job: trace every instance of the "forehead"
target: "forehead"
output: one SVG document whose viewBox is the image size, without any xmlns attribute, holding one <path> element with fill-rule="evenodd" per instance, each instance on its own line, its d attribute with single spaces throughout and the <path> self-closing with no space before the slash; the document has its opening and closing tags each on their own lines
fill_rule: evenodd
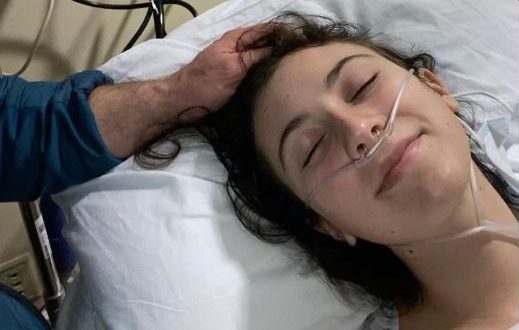
<svg viewBox="0 0 519 330">
<path fill-rule="evenodd" d="M 356 44 L 335 42 L 321 46 L 306 48 L 289 55 L 281 60 L 259 97 L 254 115 L 254 129 L 258 146 L 276 171 L 281 171 L 281 166 L 277 158 L 277 149 L 282 132 L 289 121 L 298 114 L 314 110 L 317 106 L 326 89 L 324 83 L 326 76 L 338 61 L 347 56 L 358 54 L 367 54 L 374 55 L 373 59 L 382 58 L 377 53 L 370 49 Z M 348 66 L 348 72 L 354 72 L 356 67 L 362 67 L 362 61 L 352 61 Z"/>
<path fill-rule="evenodd" d="M 333 42 L 326 45 L 306 48 L 289 55 L 282 59 L 269 80 L 263 93 L 269 97 L 263 97 L 258 106 L 268 105 L 268 101 L 283 102 L 287 101 L 286 96 L 296 95 L 301 96 L 301 85 L 309 86 L 313 88 L 317 87 L 324 88 L 323 82 L 326 75 L 335 65 L 338 61 L 347 56 L 358 54 L 367 54 L 380 56 L 370 48 L 350 43 L 345 43 Z M 352 63 L 350 67 L 354 68 L 356 64 Z M 293 102 L 292 98 L 287 102 Z"/>
</svg>

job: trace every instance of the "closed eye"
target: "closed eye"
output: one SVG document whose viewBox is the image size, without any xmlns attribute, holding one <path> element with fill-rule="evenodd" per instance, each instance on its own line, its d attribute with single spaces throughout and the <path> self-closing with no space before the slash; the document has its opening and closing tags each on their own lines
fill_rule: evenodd
<svg viewBox="0 0 519 330">
<path fill-rule="evenodd" d="M 379 72 L 377 72 L 367 81 L 362 85 L 352 97 L 349 102 L 351 103 L 353 102 L 377 79 Z M 315 144 L 310 151 L 307 156 L 302 166 L 302 168 L 304 168 L 308 165 L 311 160 L 313 155 L 317 149 L 324 139 L 326 134 L 323 134 Z"/>
<path fill-rule="evenodd" d="M 371 84 L 375 81 L 378 75 L 378 72 L 377 72 L 365 83 L 362 85 L 352 97 L 349 102 L 351 103 L 355 101 L 358 96 Z"/>
<path fill-rule="evenodd" d="M 323 134 L 321 137 L 315 144 L 309 153 L 303 164 L 302 168 L 304 168 L 307 166 L 311 159 L 314 153 L 317 149 L 317 148 L 323 140 L 326 134 Z"/>
</svg>

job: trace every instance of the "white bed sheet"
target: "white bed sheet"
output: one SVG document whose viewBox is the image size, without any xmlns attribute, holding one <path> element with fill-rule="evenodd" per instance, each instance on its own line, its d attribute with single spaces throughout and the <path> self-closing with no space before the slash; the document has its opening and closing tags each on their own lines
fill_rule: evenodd
<svg viewBox="0 0 519 330">
<path fill-rule="evenodd" d="M 131 158 L 106 175 L 55 196 L 67 217 L 65 233 L 78 258 L 81 272 L 68 295 L 58 323 L 59 329 L 313 329 L 328 330 L 357 329 L 370 309 L 357 310 L 343 304 L 317 275 L 301 275 L 302 269 L 285 246 L 269 245 L 251 236 L 237 221 L 222 185 L 227 175 L 210 148 L 196 140 L 185 140 L 184 149 L 175 161 L 166 168 L 151 171 L 140 169 Z M 166 40 L 150 40 L 109 61 L 100 68 L 117 81 L 137 80 L 161 76 L 176 70 L 189 61 L 203 48 L 228 29 L 267 20 L 280 11 L 292 10 L 343 18 L 366 25 L 431 51 L 438 58 L 438 73 L 453 91 L 482 90 L 491 93 L 506 102 L 514 113 L 509 113 L 492 100 L 482 96 L 473 98 L 486 108 L 477 118 L 481 120 L 480 133 L 502 163 L 503 171 L 509 174 L 509 183 L 519 185 L 511 164 L 518 158 L 513 151 L 514 146 L 497 139 L 488 123 L 501 121 L 512 134 L 517 134 L 517 126 L 506 124 L 518 116 L 518 43 L 517 32 L 518 12 L 515 1 L 429 0 L 425 1 L 349 0 L 234 0 L 220 5 L 169 34 Z"/>
</svg>

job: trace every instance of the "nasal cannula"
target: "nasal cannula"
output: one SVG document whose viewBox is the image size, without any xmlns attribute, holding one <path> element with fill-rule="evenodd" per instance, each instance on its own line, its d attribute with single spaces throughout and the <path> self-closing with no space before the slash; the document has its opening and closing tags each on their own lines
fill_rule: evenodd
<svg viewBox="0 0 519 330">
<path fill-rule="evenodd" d="M 479 206 L 476 177 L 473 163 L 471 162 L 470 172 L 471 184 L 471 188 L 477 223 L 476 226 L 460 232 L 432 237 L 416 241 L 392 245 L 395 246 L 412 246 L 433 244 L 445 242 L 463 238 L 477 234 L 481 232 L 487 232 L 507 238 L 515 240 L 516 245 L 519 239 L 519 223 L 503 224 L 484 218 Z M 305 204 L 309 207 L 319 191 L 335 178 L 348 170 L 361 167 L 370 161 L 376 153 L 380 152 L 390 139 L 394 129 L 394 123 L 399 107 L 402 96 L 415 70 L 411 68 L 407 73 L 400 86 L 394 103 L 388 116 L 383 132 L 379 137 L 379 140 L 370 147 L 365 150 L 361 157 L 342 166 L 328 175 L 308 193 Z M 476 137 L 468 125 L 460 119 L 468 135 L 474 138 Z M 483 147 L 480 141 L 476 140 L 479 145 Z"/>
</svg>

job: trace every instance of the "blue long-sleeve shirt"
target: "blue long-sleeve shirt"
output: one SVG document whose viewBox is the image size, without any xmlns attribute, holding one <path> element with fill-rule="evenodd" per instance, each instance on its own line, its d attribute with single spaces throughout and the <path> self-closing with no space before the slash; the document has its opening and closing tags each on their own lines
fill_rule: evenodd
<svg viewBox="0 0 519 330">
<path fill-rule="evenodd" d="M 85 71 L 71 76 L 60 82 L 28 82 L 15 76 L 5 76 L 0 78 L 0 201 L 23 201 L 32 200 L 43 194 L 51 194 L 100 175 L 119 164 L 120 160 L 111 156 L 99 133 L 88 100 L 88 95 L 96 86 L 112 83 L 111 79 L 99 71 Z"/>
</svg>

